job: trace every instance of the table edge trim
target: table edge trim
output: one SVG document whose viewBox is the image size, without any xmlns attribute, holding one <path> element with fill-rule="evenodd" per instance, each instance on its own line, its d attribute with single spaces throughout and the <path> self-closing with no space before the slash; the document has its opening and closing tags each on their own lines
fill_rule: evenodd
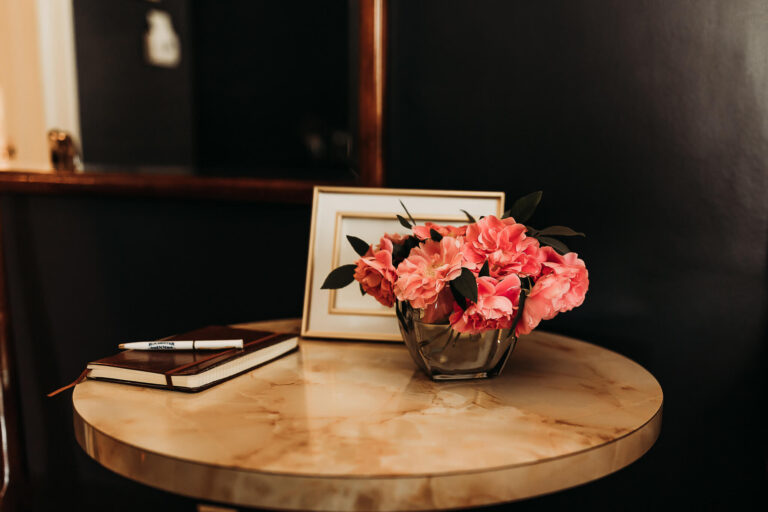
<svg viewBox="0 0 768 512">
<path fill-rule="evenodd" d="M 96 433 L 103 438 L 115 444 L 123 446 L 130 450 L 151 455 L 179 463 L 194 465 L 216 470 L 225 470 L 258 475 L 327 480 L 335 479 L 342 480 L 379 480 L 436 478 L 474 474 L 490 473 L 552 462 L 577 456 L 615 444 L 645 430 L 649 427 L 661 422 L 663 407 L 663 396 L 659 406 L 652 416 L 637 428 L 609 441 L 567 454 L 531 461 L 485 468 L 460 471 L 452 471 L 437 473 L 415 473 L 407 475 L 352 475 L 330 474 L 304 474 L 250 469 L 214 463 L 207 463 L 166 454 L 132 445 L 100 430 L 89 423 L 80 415 L 73 400 L 73 413 L 75 436 L 79 445 L 94 460 L 102 464 L 86 447 L 81 439 L 81 434 L 86 429 Z M 660 426 L 657 433 L 644 451 L 652 448 L 660 432 Z"/>
</svg>

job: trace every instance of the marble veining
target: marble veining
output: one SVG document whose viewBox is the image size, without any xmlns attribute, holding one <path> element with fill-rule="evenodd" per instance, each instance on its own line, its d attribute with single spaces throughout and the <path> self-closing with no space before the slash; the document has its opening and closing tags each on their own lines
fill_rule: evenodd
<svg viewBox="0 0 768 512">
<path fill-rule="evenodd" d="M 650 373 L 623 356 L 587 343 L 547 333 L 535 333 L 521 339 L 502 376 L 482 381 L 433 382 L 418 371 L 402 345 L 392 344 L 301 340 L 299 351 L 199 394 L 187 394 L 87 380 L 76 387 L 73 397 L 77 438 L 91 456 L 120 474 L 176 492 L 241 504 L 291 509 L 310 508 L 321 510 L 392 510 L 469 506 L 521 498 L 581 483 L 619 469 L 644 453 L 658 436 L 663 391 Z M 159 481 L 145 482 L 149 474 L 173 468 L 186 473 L 218 471 L 220 483 L 216 489 Z M 556 475 L 577 462 L 584 477 L 579 481 Z M 280 486 L 298 486 L 313 499 L 310 506 Z M 564 481 L 545 484 L 541 478 Z"/>
</svg>

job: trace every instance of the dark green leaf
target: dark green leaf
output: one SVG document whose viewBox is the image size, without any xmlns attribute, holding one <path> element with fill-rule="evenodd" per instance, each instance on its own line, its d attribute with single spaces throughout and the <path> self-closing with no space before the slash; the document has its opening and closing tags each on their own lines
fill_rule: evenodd
<svg viewBox="0 0 768 512">
<path fill-rule="evenodd" d="M 585 234 L 581 232 L 577 232 L 570 228 L 563 226 L 551 226 L 540 230 L 538 233 L 542 235 L 565 236 L 578 236 L 585 237 Z"/>
<path fill-rule="evenodd" d="M 418 224 L 416 222 L 410 213 L 407 209 L 402 201 L 403 200 L 399 200 L 400 203 L 407 215 L 413 225 L 414 225 Z"/>
<path fill-rule="evenodd" d="M 464 298 L 456 288 L 453 281 L 449 282 L 449 287 L 454 298 L 457 303 L 462 309 L 462 310 L 466 310 L 468 306 L 466 298 Z"/>
<path fill-rule="evenodd" d="M 436 242 L 440 242 L 441 239 L 442 241 L 443 236 L 435 230 L 434 229 L 430 229 L 430 236 L 432 240 Z"/>
<path fill-rule="evenodd" d="M 543 191 L 538 191 L 527 195 L 515 201 L 510 209 L 504 214 L 504 218 L 509 217 L 513 217 L 517 223 L 526 223 L 532 216 L 541 200 L 543 195 Z"/>
<path fill-rule="evenodd" d="M 468 268 L 461 268 L 461 274 L 451 282 L 451 284 L 459 294 L 469 300 L 476 303 L 478 296 L 478 291 L 476 279 L 473 273 Z"/>
<path fill-rule="evenodd" d="M 395 267 L 404 259 L 408 257 L 412 248 L 419 245 L 419 241 L 416 237 L 412 236 L 406 239 L 402 244 L 394 244 L 393 249 L 393 264 Z"/>
<path fill-rule="evenodd" d="M 472 223 L 476 223 L 476 221 L 474 217 L 465 210 L 461 209 L 460 211 L 462 211 L 467 216 L 468 220 Z"/>
<path fill-rule="evenodd" d="M 557 239 L 545 236 L 537 236 L 537 238 L 541 244 L 550 246 L 555 249 L 558 253 L 563 254 L 570 252 L 570 249 L 564 243 Z"/>
<path fill-rule="evenodd" d="M 533 279 L 529 276 L 524 276 L 520 277 L 521 284 L 521 288 L 525 290 L 530 291 L 532 288 L 534 284 Z"/>
<path fill-rule="evenodd" d="M 535 237 L 536 236 L 539 234 L 539 231 L 531 226 L 525 226 L 527 231 L 527 235 Z"/>
<path fill-rule="evenodd" d="M 357 254 L 361 256 L 365 256 L 371 246 L 366 242 L 359 238 L 349 235 L 348 234 L 347 238 L 350 243 Z"/>
<path fill-rule="evenodd" d="M 486 258 L 486 260 L 481 268 L 479 273 L 479 277 L 486 277 L 490 275 L 489 268 L 489 262 Z"/>
<path fill-rule="evenodd" d="M 363 297 L 366 293 L 361 283 L 359 283 L 360 291 L 362 296 L 363 294 Z"/>
<path fill-rule="evenodd" d="M 403 259 L 407 257 L 406 247 L 405 244 L 393 244 L 393 249 L 392 253 L 393 261 L 393 265 L 395 266 Z"/>
<path fill-rule="evenodd" d="M 517 315 L 515 317 L 511 326 L 511 335 L 516 336 L 515 330 L 518 323 L 520 319 L 523 315 L 525 301 L 527 297 L 527 294 L 525 290 L 521 290 L 519 298 L 518 311 Z"/>
<path fill-rule="evenodd" d="M 407 220 L 400 215 L 395 215 L 402 226 L 408 229 L 411 229 L 412 226 L 411 225 Z"/>
<path fill-rule="evenodd" d="M 355 264 L 347 264 L 339 267 L 333 270 L 326 278 L 321 288 L 324 289 L 337 289 L 345 287 L 354 280 L 354 273 L 356 266 Z"/>
</svg>

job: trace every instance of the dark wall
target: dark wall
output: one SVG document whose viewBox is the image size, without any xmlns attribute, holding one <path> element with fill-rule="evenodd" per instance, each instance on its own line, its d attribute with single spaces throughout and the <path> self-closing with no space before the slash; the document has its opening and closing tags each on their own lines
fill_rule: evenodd
<svg viewBox="0 0 768 512">
<path fill-rule="evenodd" d="M 228 202 L 69 197 L 7 197 L 0 201 L 9 280 L 12 333 L 17 356 L 15 367 L 21 393 L 22 425 L 25 437 L 26 463 L 30 477 L 30 507 L 34 510 L 72 509 L 91 506 L 102 509 L 107 499 L 112 510 L 194 510 L 193 502 L 141 486 L 107 471 L 88 458 L 74 441 L 70 392 L 45 400 L 45 394 L 75 379 L 89 361 L 112 354 L 121 340 L 152 338 L 201 326 L 301 316 L 311 209 L 307 206 L 259 205 Z"/>
<path fill-rule="evenodd" d="M 765 410 L 766 254 L 768 227 L 768 4 L 759 0 L 717 1 L 478 1 L 392 1 L 387 169 L 389 186 L 504 189 L 510 199 L 540 188 L 546 192 L 534 225 L 567 224 L 589 235 L 571 244 L 588 263 L 591 285 L 585 305 L 543 327 L 594 341 L 639 361 L 658 378 L 665 392 L 664 423 L 659 441 L 646 457 L 622 472 L 596 484 L 531 502 L 530 507 L 569 504 L 639 506 L 671 503 L 722 506 L 766 486 L 764 429 L 760 414 Z"/>
</svg>

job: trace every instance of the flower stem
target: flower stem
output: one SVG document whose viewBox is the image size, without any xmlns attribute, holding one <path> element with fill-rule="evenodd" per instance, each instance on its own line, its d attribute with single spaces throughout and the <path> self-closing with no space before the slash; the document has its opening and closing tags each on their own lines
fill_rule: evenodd
<svg viewBox="0 0 768 512">
<path fill-rule="evenodd" d="M 516 336 L 515 330 L 518 323 L 523 313 L 525 301 L 528 294 L 522 292 L 526 290 L 521 290 L 518 309 L 518 313 L 515 317 L 511 326 L 511 335 Z M 530 292 L 530 288 L 526 291 Z"/>
</svg>

